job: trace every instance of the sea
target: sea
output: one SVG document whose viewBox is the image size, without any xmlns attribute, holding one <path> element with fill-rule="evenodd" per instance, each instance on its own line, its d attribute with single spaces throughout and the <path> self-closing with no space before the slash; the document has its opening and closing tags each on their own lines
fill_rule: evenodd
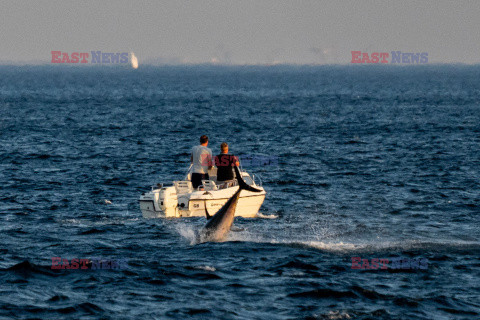
<svg viewBox="0 0 480 320">
<path fill-rule="evenodd" d="M 0 319 L 446 319 L 480 319 L 480 65 L 355 66 L 347 65 L 315 66 L 227 66 L 205 65 L 119 67 L 103 66 L 87 67 L 43 66 L 0 66 Z M 204 134 L 209 137 L 209 146 L 216 155 L 222 142 L 228 142 L 232 154 L 264 160 L 246 161 L 242 165 L 268 193 L 256 219 L 235 218 L 236 232 L 231 232 L 224 242 L 195 243 L 195 232 L 205 225 L 206 218 L 143 219 L 137 199 L 155 185 L 183 179 L 190 163 L 190 151 Z"/>
</svg>

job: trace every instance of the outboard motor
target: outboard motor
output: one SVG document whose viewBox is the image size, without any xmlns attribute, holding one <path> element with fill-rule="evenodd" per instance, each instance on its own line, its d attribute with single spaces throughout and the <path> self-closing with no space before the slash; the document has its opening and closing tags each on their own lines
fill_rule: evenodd
<svg viewBox="0 0 480 320">
<path fill-rule="evenodd" d="M 156 199 L 159 207 L 161 211 L 163 211 L 165 215 L 165 217 L 177 217 L 177 206 L 178 204 L 176 190 L 174 186 L 169 186 L 171 187 L 165 187 L 161 188 L 159 193 L 158 194 L 158 199 Z"/>
</svg>

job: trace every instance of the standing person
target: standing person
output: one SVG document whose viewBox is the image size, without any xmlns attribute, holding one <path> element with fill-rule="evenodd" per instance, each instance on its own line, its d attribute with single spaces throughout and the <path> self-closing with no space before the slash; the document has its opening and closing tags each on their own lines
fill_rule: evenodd
<svg viewBox="0 0 480 320">
<path fill-rule="evenodd" d="M 237 156 L 228 154 L 229 150 L 228 144 L 224 142 L 220 146 L 221 152 L 219 155 L 215 156 L 215 164 L 217 167 L 217 183 L 223 182 L 234 179 L 234 175 L 233 166 L 239 166 L 239 162 Z"/>
<path fill-rule="evenodd" d="M 202 184 L 202 180 L 209 180 L 208 170 L 212 168 L 212 153 L 211 149 L 207 148 L 209 140 L 205 134 L 200 137 L 200 145 L 194 146 L 191 153 L 191 162 L 193 166 L 192 171 L 191 180 L 193 188 L 195 189 Z"/>
</svg>

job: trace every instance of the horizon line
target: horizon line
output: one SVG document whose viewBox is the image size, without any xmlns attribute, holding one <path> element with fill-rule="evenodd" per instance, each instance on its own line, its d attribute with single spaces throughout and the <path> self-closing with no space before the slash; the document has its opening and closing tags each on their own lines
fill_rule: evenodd
<svg viewBox="0 0 480 320">
<path fill-rule="evenodd" d="M 139 68 L 144 67 L 188 66 L 207 66 L 230 67 L 253 67 L 258 66 L 265 67 L 286 66 L 309 67 L 332 66 L 426 66 L 430 65 L 434 66 L 443 65 L 456 65 L 473 66 L 480 65 L 480 62 L 439 62 L 417 63 L 353 63 L 349 62 L 339 63 L 297 63 L 293 62 L 259 63 L 228 63 L 212 62 L 170 63 L 158 63 L 146 62 L 144 63 L 139 63 Z M 123 67 L 132 68 L 130 62 L 126 63 L 54 63 L 34 60 L 22 61 L 0 60 L 0 67 L 11 66 L 21 67 L 24 66 L 42 66 L 65 67 Z"/>
</svg>

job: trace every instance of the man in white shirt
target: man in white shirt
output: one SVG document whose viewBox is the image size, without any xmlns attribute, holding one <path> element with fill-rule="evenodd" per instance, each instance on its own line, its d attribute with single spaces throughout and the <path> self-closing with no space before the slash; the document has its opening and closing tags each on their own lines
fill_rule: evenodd
<svg viewBox="0 0 480 320">
<path fill-rule="evenodd" d="M 191 154 L 192 172 L 191 179 L 192 185 L 195 189 L 202 184 L 202 180 L 209 180 L 208 170 L 212 168 L 212 153 L 211 149 L 207 148 L 208 144 L 208 138 L 205 134 L 200 137 L 200 145 L 193 147 Z"/>
</svg>

